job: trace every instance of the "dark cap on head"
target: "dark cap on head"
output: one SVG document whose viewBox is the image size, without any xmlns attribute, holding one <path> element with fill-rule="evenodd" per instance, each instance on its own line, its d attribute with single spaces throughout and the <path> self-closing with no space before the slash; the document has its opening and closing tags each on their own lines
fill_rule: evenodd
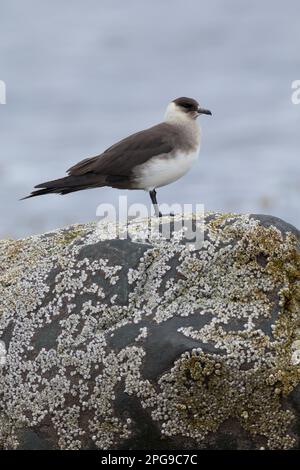
<svg viewBox="0 0 300 470">
<path fill-rule="evenodd" d="M 205 114 L 212 115 L 211 111 L 200 107 L 199 103 L 195 100 L 191 98 L 185 97 L 181 97 L 174 100 L 173 101 L 174 103 L 187 113 L 191 113 L 191 114 L 194 118 L 200 115 L 201 114 Z"/>
<path fill-rule="evenodd" d="M 185 97 L 181 97 L 174 100 L 172 101 L 176 104 L 190 111 L 197 111 L 199 107 L 199 105 L 197 101 L 191 98 Z"/>
</svg>

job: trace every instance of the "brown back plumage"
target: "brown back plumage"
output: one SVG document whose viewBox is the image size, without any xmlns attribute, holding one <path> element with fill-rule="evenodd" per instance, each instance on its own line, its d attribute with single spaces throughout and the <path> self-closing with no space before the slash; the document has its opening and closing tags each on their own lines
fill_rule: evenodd
<svg viewBox="0 0 300 470">
<path fill-rule="evenodd" d="M 83 160 L 69 169 L 68 172 L 71 175 L 82 175 L 91 172 L 103 175 L 119 175 L 130 176 L 133 168 L 137 165 L 144 163 L 149 159 L 157 155 L 164 154 L 171 152 L 176 144 L 177 133 L 171 125 L 166 123 L 162 123 L 147 129 L 136 133 L 122 140 L 105 150 L 101 155 Z"/>
</svg>

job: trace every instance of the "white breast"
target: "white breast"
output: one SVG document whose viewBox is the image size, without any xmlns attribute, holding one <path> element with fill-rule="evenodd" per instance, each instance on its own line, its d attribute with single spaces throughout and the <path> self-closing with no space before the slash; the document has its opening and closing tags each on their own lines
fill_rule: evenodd
<svg viewBox="0 0 300 470">
<path fill-rule="evenodd" d="M 137 167 L 135 173 L 138 188 L 143 189 L 147 191 L 167 185 L 175 181 L 180 178 L 188 172 L 198 157 L 199 151 L 199 146 L 196 151 L 188 153 L 179 153 L 173 156 L 162 156 L 154 157 L 149 161 Z"/>
</svg>

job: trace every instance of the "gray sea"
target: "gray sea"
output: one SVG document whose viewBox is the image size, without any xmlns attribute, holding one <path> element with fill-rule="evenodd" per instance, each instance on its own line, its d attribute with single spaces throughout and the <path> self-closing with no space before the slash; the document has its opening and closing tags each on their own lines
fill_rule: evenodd
<svg viewBox="0 0 300 470">
<path fill-rule="evenodd" d="M 35 184 L 62 176 L 67 168 L 81 159 L 98 154 L 113 143 L 131 133 L 159 122 L 169 101 L 181 95 L 194 97 L 213 112 L 213 117 L 203 116 L 201 122 L 203 137 L 200 159 L 192 171 L 181 180 L 158 191 L 160 202 L 203 203 L 207 210 L 272 214 L 300 227 L 300 106 L 292 103 L 292 82 L 300 78 L 300 0 L 288 0 L 281 2 L 254 0 L 185 0 L 150 0 L 71 0 L 1 0 L 0 17 L 0 79 L 6 83 L 6 105 L 0 105 L 0 237 L 21 237 L 74 223 L 96 220 L 97 205 L 106 201 L 117 205 L 119 194 L 128 194 L 129 202 L 149 203 L 147 194 L 140 191 L 122 192 L 108 188 L 77 193 L 63 197 L 52 195 L 20 202 L 19 198 L 29 193 Z"/>
</svg>

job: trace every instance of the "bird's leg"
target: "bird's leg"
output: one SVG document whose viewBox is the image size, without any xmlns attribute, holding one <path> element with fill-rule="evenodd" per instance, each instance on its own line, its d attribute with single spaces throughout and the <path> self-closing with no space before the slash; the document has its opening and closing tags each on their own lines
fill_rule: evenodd
<svg viewBox="0 0 300 470">
<path fill-rule="evenodd" d="M 149 192 L 150 196 L 155 212 L 155 214 L 157 217 L 161 217 L 162 215 L 159 209 L 156 196 L 156 190 L 154 189 L 150 191 Z"/>
</svg>

